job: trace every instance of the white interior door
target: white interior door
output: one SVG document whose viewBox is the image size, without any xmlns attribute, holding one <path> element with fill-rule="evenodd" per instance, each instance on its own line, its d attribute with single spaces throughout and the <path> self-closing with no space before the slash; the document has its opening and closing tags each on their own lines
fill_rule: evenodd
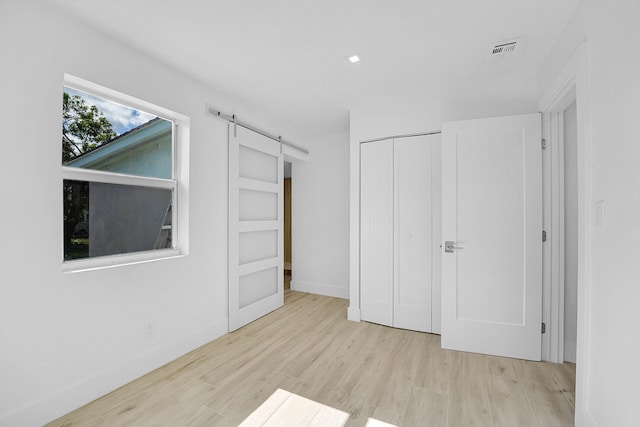
<svg viewBox="0 0 640 427">
<path fill-rule="evenodd" d="M 282 306 L 284 302 L 283 279 L 283 160 L 280 143 L 238 126 L 234 131 L 234 125 L 230 123 L 229 135 L 229 330 L 233 331 Z"/>
<path fill-rule="evenodd" d="M 542 225 L 541 122 L 539 114 L 444 123 L 443 128 L 442 153 L 442 167 L 443 239 L 452 243 L 443 242 L 442 270 L 442 347 L 451 349 L 534 360 L 541 359 L 542 273 Z"/>
<path fill-rule="evenodd" d="M 361 144 L 361 180 L 360 184 L 361 224 L 360 234 L 361 240 L 360 268 L 361 280 L 361 319 L 393 327 L 393 314 L 394 292 L 393 288 L 394 276 L 393 264 L 394 260 L 394 195 L 393 180 L 394 176 L 393 139 Z"/>
<path fill-rule="evenodd" d="M 426 332 L 431 332 L 432 280 L 432 147 L 430 135 L 394 139 L 394 221 L 395 225 L 394 240 L 394 292 L 393 325 L 395 327 Z"/>
</svg>

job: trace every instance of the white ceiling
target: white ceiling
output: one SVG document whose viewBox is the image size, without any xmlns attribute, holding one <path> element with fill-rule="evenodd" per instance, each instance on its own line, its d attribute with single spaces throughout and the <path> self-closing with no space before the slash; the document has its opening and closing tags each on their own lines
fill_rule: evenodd
<svg viewBox="0 0 640 427">
<path fill-rule="evenodd" d="M 372 100 L 400 94 L 405 97 L 448 96 L 458 99 L 468 96 L 483 100 L 536 97 L 536 75 L 579 0 L 271 0 L 184 0 L 55 0 L 79 16 L 129 44 L 141 49 L 217 90 L 230 94 L 296 129 L 314 133 L 348 129 L 349 108 Z M 526 37 L 525 54 L 513 58 L 491 61 L 486 59 L 488 49 L 495 42 L 517 37 Z M 344 57 L 358 52 L 363 61 L 352 66 Z"/>
</svg>

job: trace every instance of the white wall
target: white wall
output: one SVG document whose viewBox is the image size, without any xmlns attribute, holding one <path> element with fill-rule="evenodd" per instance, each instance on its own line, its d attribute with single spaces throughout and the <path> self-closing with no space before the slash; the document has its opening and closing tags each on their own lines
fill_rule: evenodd
<svg viewBox="0 0 640 427">
<path fill-rule="evenodd" d="M 545 93 L 556 75 L 581 42 L 586 41 L 588 61 L 587 89 L 589 98 L 592 164 L 587 165 L 592 174 L 592 185 L 585 190 L 593 202 L 604 201 L 606 208 L 603 226 L 589 225 L 591 262 L 590 287 L 586 289 L 579 284 L 579 293 L 590 292 L 585 298 L 590 304 L 579 309 L 578 314 L 588 341 L 588 351 L 581 357 L 578 353 L 578 371 L 584 370 L 576 385 L 585 393 L 583 401 L 577 401 L 576 421 L 578 425 L 631 426 L 640 424 L 637 404 L 640 394 L 638 383 L 640 376 L 640 341 L 638 335 L 640 296 L 640 245 L 640 184 L 640 145 L 637 140 L 640 132 L 640 59 L 636 45 L 640 37 L 640 3 L 636 0 L 617 0 L 605 2 L 598 0 L 583 0 L 540 74 L 540 93 Z M 578 124 L 585 112 L 578 108 Z M 580 317 L 581 310 L 591 316 Z M 578 151 L 586 147 L 579 143 Z"/>
<path fill-rule="evenodd" d="M 311 153 L 307 162 L 293 162 L 292 167 L 292 289 L 302 291 L 343 298 L 348 298 L 349 265 L 349 136 L 347 132 L 330 134 L 308 140 Z"/>
<path fill-rule="evenodd" d="M 565 258 L 564 270 L 565 274 L 564 311 L 564 360 L 575 363 L 576 359 L 577 317 L 577 293 L 578 271 L 578 199 L 577 128 L 577 109 L 575 100 L 563 113 L 564 145 L 564 214 L 565 242 L 564 246 Z"/>
<path fill-rule="evenodd" d="M 293 140 L 300 140 L 264 115 L 212 91 L 173 70 L 67 16 L 46 2 L 0 1 L 0 113 L 3 155 L 0 221 L 2 228 L 0 296 L 0 426 L 41 425 L 227 332 L 227 127 L 225 122 L 205 116 L 205 103 L 239 114 L 245 121 Z M 188 256 L 164 261 L 71 274 L 62 274 L 61 126 L 63 73 L 69 73 L 191 117 L 190 179 L 186 195 L 190 201 L 190 244 Z M 157 329 L 155 339 L 143 341 L 143 323 L 153 319 Z"/>
</svg>

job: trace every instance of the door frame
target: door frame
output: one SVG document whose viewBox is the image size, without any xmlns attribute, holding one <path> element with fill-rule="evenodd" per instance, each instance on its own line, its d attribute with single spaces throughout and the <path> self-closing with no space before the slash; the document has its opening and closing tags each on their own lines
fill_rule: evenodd
<svg viewBox="0 0 640 427">
<path fill-rule="evenodd" d="M 592 171 L 592 143 L 588 81 L 588 59 L 586 43 L 582 43 L 560 71 L 539 102 L 539 108 L 543 115 L 543 137 L 548 142 L 543 157 L 543 225 L 550 238 L 549 243 L 543 248 L 543 320 L 548 326 L 542 342 L 543 359 L 562 364 L 564 357 L 564 182 L 562 111 L 575 100 L 577 105 L 578 225 L 578 271 L 576 377 L 575 422 L 581 425 L 593 425 L 591 418 L 587 412 L 589 379 L 591 312 L 591 225 L 593 220 Z"/>
</svg>

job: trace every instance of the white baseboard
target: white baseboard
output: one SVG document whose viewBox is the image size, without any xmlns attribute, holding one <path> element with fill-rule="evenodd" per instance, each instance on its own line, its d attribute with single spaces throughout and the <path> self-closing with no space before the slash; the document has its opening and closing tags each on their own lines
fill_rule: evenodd
<svg viewBox="0 0 640 427">
<path fill-rule="evenodd" d="M 348 309 L 347 316 L 348 320 L 353 321 L 360 322 L 361 320 L 361 313 L 359 308 L 349 306 Z"/>
<path fill-rule="evenodd" d="M 592 417 L 585 411 L 580 410 L 576 407 L 575 418 L 575 426 L 578 427 L 596 427 L 596 424 Z"/>
<path fill-rule="evenodd" d="M 339 298 L 346 299 L 350 298 L 349 297 L 349 291 L 348 287 L 341 287 L 337 286 L 311 282 L 292 280 L 291 283 L 291 290 L 298 291 Z"/>
<path fill-rule="evenodd" d="M 80 382 L 68 386 L 39 400 L 0 417 L 0 426 L 15 427 L 43 425 L 68 413 L 138 378 L 213 340 L 228 332 L 228 319 L 223 319 L 189 335 L 153 349 L 134 359 L 121 364 Z"/>
</svg>

